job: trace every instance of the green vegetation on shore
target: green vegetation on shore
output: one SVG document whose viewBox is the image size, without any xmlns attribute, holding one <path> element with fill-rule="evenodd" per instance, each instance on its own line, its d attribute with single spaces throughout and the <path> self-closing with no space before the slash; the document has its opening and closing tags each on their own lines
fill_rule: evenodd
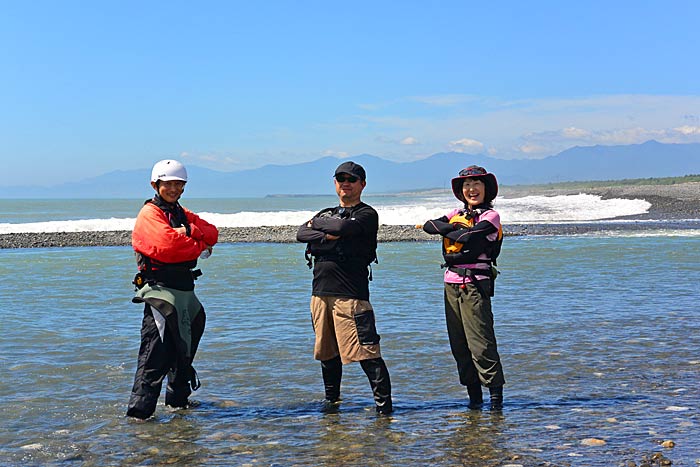
<svg viewBox="0 0 700 467">
<path fill-rule="evenodd" d="M 506 192 L 517 193 L 527 192 L 572 191 L 584 191 L 588 189 L 641 186 L 664 186 L 681 185 L 687 183 L 700 182 L 700 174 L 689 174 L 689 175 L 670 177 L 659 177 L 630 179 L 577 181 L 555 182 L 536 184 L 501 184 L 500 188 Z M 450 187 L 445 188 L 419 189 L 400 192 L 384 193 L 374 193 L 374 195 L 387 196 L 400 196 L 408 194 L 425 194 L 450 192 Z"/>
<path fill-rule="evenodd" d="M 522 185 L 509 185 L 513 188 L 522 188 L 526 187 L 531 188 L 556 189 L 573 189 L 627 186 L 660 185 L 673 185 L 692 182 L 700 182 L 700 174 L 692 174 L 683 176 L 656 178 L 625 179 L 615 180 L 587 181 L 557 182 L 544 184 Z"/>
</svg>

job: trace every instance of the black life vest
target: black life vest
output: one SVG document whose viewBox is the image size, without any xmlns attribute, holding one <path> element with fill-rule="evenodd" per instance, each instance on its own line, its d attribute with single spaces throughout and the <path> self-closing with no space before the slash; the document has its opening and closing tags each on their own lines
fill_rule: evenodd
<svg viewBox="0 0 700 467">
<path fill-rule="evenodd" d="M 178 202 L 172 203 L 165 202 L 158 194 L 151 199 L 145 201 L 144 205 L 149 203 L 153 204 L 163 211 L 168 219 L 171 227 L 175 228 L 178 227 L 185 227 L 187 231 L 187 235 L 190 236 L 190 228 L 185 211 Z"/>
<path fill-rule="evenodd" d="M 376 252 L 376 242 L 370 250 L 370 258 L 365 255 L 361 255 L 354 251 L 345 239 L 341 238 L 337 240 L 328 240 L 321 242 L 308 242 L 305 251 L 305 258 L 307 261 L 307 265 L 311 270 L 314 262 L 331 261 L 341 263 L 347 261 L 364 261 L 370 269 L 369 276 L 369 280 L 372 281 L 372 276 L 371 263 L 378 263 Z M 321 218 L 333 218 L 344 219 L 352 216 L 352 208 L 344 208 L 335 207 L 331 208 L 326 208 L 319 213 L 314 217 Z"/>
<path fill-rule="evenodd" d="M 312 257 L 317 261 L 331 260 L 340 262 L 345 260 L 345 253 L 342 242 L 339 240 L 326 240 L 322 242 L 311 242 L 306 244 L 305 257 L 310 269 L 312 266 Z M 320 218 L 336 218 L 341 219 L 344 217 L 334 208 L 328 208 L 323 210 L 315 217 Z"/>
</svg>

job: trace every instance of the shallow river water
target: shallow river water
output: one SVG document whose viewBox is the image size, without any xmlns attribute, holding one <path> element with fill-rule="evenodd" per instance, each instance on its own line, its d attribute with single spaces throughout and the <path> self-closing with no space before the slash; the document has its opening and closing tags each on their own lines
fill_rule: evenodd
<svg viewBox="0 0 700 467">
<path fill-rule="evenodd" d="M 390 417 L 376 417 L 367 381 L 358 364 L 345 366 L 342 403 L 337 414 L 321 413 L 322 385 L 319 365 L 312 357 L 313 336 L 308 309 L 311 275 L 304 263 L 301 245 L 229 244 L 217 246 L 212 257 L 200 263 L 204 271 L 196 290 L 208 313 L 207 328 L 195 364 L 203 386 L 192 397 L 198 406 L 177 412 L 159 404 L 155 417 L 142 423 L 124 417 L 138 351 L 141 307 L 130 302 L 134 262 L 130 247 L 0 250 L 1 295 L 3 304 L 0 401 L 0 465 L 58 465 L 411 466 L 585 466 L 638 465 L 657 452 L 677 466 L 698 466 L 700 459 L 700 241 L 697 236 L 628 236 L 530 237 L 508 238 L 502 253 L 494 307 L 499 348 L 507 376 L 504 411 L 468 411 L 466 393 L 459 385 L 444 326 L 439 248 L 438 243 L 381 243 L 371 289 L 384 356 L 392 376 L 396 412 Z"/>
</svg>

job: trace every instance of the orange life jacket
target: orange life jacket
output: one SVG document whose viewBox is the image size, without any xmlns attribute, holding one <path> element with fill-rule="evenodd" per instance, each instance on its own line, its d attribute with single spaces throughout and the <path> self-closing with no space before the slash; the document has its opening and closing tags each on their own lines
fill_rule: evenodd
<svg viewBox="0 0 700 467">
<path fill-rule="evenodd" d="M 502 227 L 499 227 L 496 240 L 489 242 L 489 246 L 486 251 L 472 252 L 465 249 L 465 245 L 460 242 L 456 242 L 446 237 L 443 237 L 443 255 L 446 265 L 450 266 L 460 264 L 485 263 L 496 265 L 496 259 L 500 253 L 503 237 Z M 471 228 L 475 225 L 475 218 L 481 215 L 489 209 L 477 209 L 471 212 L 461 211 L 449 220 L 449 224 L 456 224 L 458 229 Z M 488 259 L 478 259 L 478 256 L 485 253 Z"/>
</svg>

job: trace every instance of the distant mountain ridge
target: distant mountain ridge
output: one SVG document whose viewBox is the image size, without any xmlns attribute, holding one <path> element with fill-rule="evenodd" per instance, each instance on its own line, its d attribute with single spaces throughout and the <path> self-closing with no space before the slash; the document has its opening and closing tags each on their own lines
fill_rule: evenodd
<svg viewBox="0 0 700 467">
<path fill-rule="evenodd" d="M 435 154 L 427 158 L 410 162 L 393 162 L 368 154 L 342 159 L 326 157 L 309 162 L 289 165 L 268 165 L 260 168 L 236 172 L 220 172 L 195 166 L 187 166 L 191 182 L 187 188 L 186 197 L 257 197 L 270 195 L 333 194 L 331 179 L 336 166 L 343 160 L 353 160 L 363 165 L 368 173 L 366 193 L 382 193 L 441 188 L 448 188 L 452 178 L 464 167 L 474 164 L 483 166 L 496 175 L 500 184 L 507 185 L 547 183 L 569 181 L 586 181 L 679 176 L 700 173 L 700 143 L 682 144 L 669 144 L 649 141 L 640 145 L 574 147 L 556 155 L 541 159 L 502 160 L 481 154 L 474 155 L 449 152 Z M 0 198 L 136 198 L 149 197 L 152 192 L 148 184 L 150 168 L 116 171 L 75 183 L 68 183 L 51 187 L 0 187 Z"/>
</svg>

